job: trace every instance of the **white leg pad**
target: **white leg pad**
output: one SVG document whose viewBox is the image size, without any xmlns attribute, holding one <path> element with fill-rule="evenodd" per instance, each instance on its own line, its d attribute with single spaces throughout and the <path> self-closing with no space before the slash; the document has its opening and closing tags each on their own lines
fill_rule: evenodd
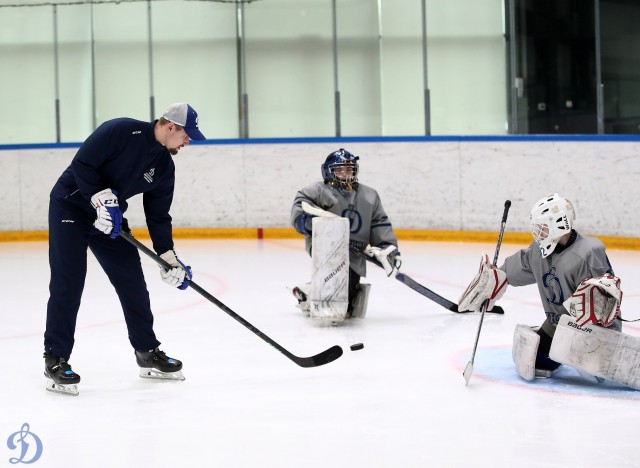
<svg viewBox="0 0 640 468">
<path fill-rule="evenodd" d="M 359 290 L 353 304 L 353 309 L 351 313 L 351 317 L 356 318 L 364 318 L 366 314 L 371 284 L 361 283 Z"/>
<path fill-rule="evenodd" d="M 551 345 L 550 356 L 555 361 L 572 366 L 580 371 L 602 379 L 607 379 L 640 390 L 640 338 L 630 336 L 612 329 L 592 325 L 578 326 L 574 318 L 568 315 L 562 315 L 559 322 Z"/>
<path fill-rule="evenodd" d="M 349 262 L 349 221 L 345 218 L 331 218 L 317 217 L 312 219 L 312 271 L 310 305 L 310 316 L 315 319 L 330 322 L 342 322 L 346 316 L 348 304 Z"/>
<path fill-rule="evenodd" d="M 512 352 L 512 357 L 515 364 L 516 370 L 521 377 L 527 381 L 531 381 L 535 379 L 536 375 L 535 363 L 540 340 L 540 337 L 529 325 L 517 324 L 514 333 Z"/>
</svg>

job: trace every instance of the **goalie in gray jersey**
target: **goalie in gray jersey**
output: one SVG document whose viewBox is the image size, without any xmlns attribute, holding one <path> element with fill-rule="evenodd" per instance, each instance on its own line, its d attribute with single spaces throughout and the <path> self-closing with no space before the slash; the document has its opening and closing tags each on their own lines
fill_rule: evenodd
<svg viewBox="0 0 640 468">
<path fill-rule="evenodd" d="M 343 148 L 331 153 L 321 166 L 323 180 L 304 187 L 296 193 L 291 212 L 291 223 L 297 231 L 305 236 L 305 245 L 307 253 L 312 254 L 312 220 L 315 216 L 328 217 L 334 216 L 347 218 L 349 222 L 349 274 L 348 295 L 349 303 L 347 316 L 351 316 L 360 288 L 360 278 L 366 276 L 366 262 L 364 257 L 353 250 L 357 250 L 373 257 L 383 266 L 388 276 L 397 273 L 401 263 L 401 257 L 397 247 L 397 238 L 376 190 L 358 182 L 359 158 Z M 304 291 L 304 287 L 294 288 L 294 293 L 304 311 L 307 306 L 306 302 L 309 291 Z"/>
<path fill-rule="evenodd" d="M 546 318 L 540 327 L 517 326 L 514 341 L 513 357 L 519 374 L 528 380 L 538 377 L 548 377 L 562 364 L 550 358 L 550 350 L 561 316 L 569 314 L 574 317 L 576 328 L 591 326 L 607 327 L 618 332 L 622 329 L 619 317 L 621 296 L 620 280 L 616 278 L 602 242 L 597 239 L 584 236 L 573 229 L 575 213 L 572 203 L 554 192 L 536 202 L 531 210 L 530 223 L 534 240 L 529 247 L 509 256 L 498 269 L 490 264 L 486 255 L 482 259 L 479 272 L 460 298 L 459 310 L 480 310 L 481 305 L 488 299 L 487 311 L 503 295 L 508 285 L 514 286 L 537 285 Z"/>
</svg>

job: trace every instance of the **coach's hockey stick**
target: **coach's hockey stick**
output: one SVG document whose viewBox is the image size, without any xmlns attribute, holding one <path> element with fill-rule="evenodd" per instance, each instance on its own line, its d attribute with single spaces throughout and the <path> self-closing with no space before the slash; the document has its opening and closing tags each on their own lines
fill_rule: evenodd
<svg viewBox="0 0 640 468">
<path fill-rule="evenodd" d="M 483 322 L 484 316 L 490 300 L 488 299 L 482 304 L 481 311 L 481 315 L 475 340 L 475 342 L 471 358 L 467 364 L 463 372 L 463 376 L 467 386 L 473 373 L 473 366 L 480 334 Z M 493 260 L 493 266 L 496 267 L 505 227 L 509 209 L 511 205 L 511 201 L 506 199 L 504 206 L 504 210 L 502 218 L 500 231 Z"/>
<path fill-rule="evenodd" d="M 298 357 L 291 353 L 251 324 L 220 301 L 191 280 L 189 287 L 197 292 L 265 341 L 298 365 L 305 368 L 320 366 L 331 362 L 337 359 L 344 353 L 340 346 L 336 345 L 316 355 L 309 357 Z M 171 265 L 157 255 L 143 244 L 134 238 L 128 233 L 121 231 L 120 236 L 143 252 L 161 266 L 166 269 L 172 269 Z"/>
</svg>

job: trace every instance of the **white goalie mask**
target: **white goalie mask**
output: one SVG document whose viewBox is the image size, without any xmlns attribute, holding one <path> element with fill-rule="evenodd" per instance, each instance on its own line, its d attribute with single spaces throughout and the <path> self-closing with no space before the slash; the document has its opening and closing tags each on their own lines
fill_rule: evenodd
<svg viewBox="0 0 640 468">
<path fill-rule="evenodd" d="M 543 258 L 549 256 L 555 249 L 560 238 L 571 232 L 575 216 L 575 212 L 572 203 L 554 192 L 535 202 L 531 211 L 530 220 L 531 231 L 535 241 L 538 245 Z"/>
</svg>

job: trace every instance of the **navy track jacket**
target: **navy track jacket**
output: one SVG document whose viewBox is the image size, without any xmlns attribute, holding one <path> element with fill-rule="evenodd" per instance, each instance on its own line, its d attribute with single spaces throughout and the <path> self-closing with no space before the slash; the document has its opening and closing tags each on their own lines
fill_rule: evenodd
<svg viewBox="0 0 640 468">
<path fill-rule="evenodd" d="M 86 140 L 79 149 L 68 168 L 64 171 L 53 188 L 51 194 L 52 201 L 60 203 L 73 203 L 95 219 L 95 210 L 89 201 L 94 194 L 108 188 L 117 193 L 121 210 L 124 214 L 128 206 L 127 199 L 143 192 L 143 204 L 147 224 L 153 243 L 154 250 L 158 253 L 162 253 L 173 248 L 171 217 L 169 212 L 173 197 L 175 178 L 175 166 L 171 155 L 165 147 L 156 141 L 154 134 L 154 126 L 157 121 L 147 122 L 126 118 L 117 118 L 101 124 Z"/>
</svg>

